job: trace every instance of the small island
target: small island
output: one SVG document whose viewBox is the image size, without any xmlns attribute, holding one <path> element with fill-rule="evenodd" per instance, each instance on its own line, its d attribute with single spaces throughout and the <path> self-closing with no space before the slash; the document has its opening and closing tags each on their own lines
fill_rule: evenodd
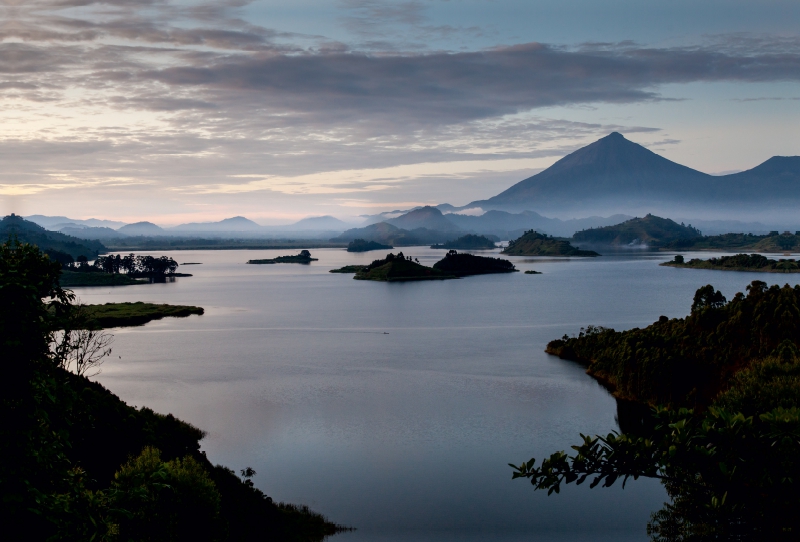
<svg viewBox="0 0 800 542">
<path fill-rule="evenodd" d="M 371 240 L 369 241 L 359 238 L 360 239 L 355 239 L 348 244 L 347 248 L 347 252 L 364 252 L 378 250 L 392 250 L 392 246 L 376 242 Z"/>
<path fill-rule="evenodd" d="M 265 264 L 288 263 L 308 264 L 313 261 L 319 261 L 315 258 L 312 258 L 310 252 L 307 250 L 302 250 L 298 255 L 292 256 L 283 256 L 270 259 L 263 259 L 249 260 L 246 264 Z"/>
<path fill-rule="evenodd" d="M 433 269 L 438 270 L 444 273 L 458 277 L 474 275 L 517 272 L 518 271 L 510 261 L 498 258 L 486 257 L 463 253 L 461 254 L 454 250 L 450 250 L 442 260 L 433 265 Z"/>
<path fill-rule="evenodd" d="M 396 255 L 389 253 L 383 260 L 376 260 L 356 272 L 354 279 L 359 280 L 368 280 L 390 282 L 427 280 L 441 280 L 458 278 L 454 275 L 436 269 L 424 266 L 409 257 L 405 257 L 401 251 Z"/>
<path fill-rule="evenodd" d="M 759 254 L 738 254 L 734 256 L 725 256 L 704 260 L 695 258 L 686 262 L 682 255 L 676 255 L 672 261 L 665 262 L 660 264 L 661 266 L 713 270 L 755 272 L 778 273 L 800 273 L 800 263 L 793 259 L 787 259 L 773 260 Z"/>
<path fill-rule="evenodd" d="M 343 268 L 333 269 L 328 272 L 332 273 L 338 273 L 342 274 L 355 273 L 363 269 L 368 266 L 361 264 L 363 265 L 350 265 L 342 267 Z"/>
<path fill-rule="evenodd" d="M 469 250 L 490 250 L 496 248 L 495 242 L 487 237 L 482 235 L 478 235 L 468 234 L 451 241 L 448 241 L 442 244 L 434 244 L 429 248 L 436 249 L 446 249 Z"/>
<path fill-rule="evenodd" d="M 529 230 L 516 240 L 510 242 L 509 244 L 500 254 L 523 256 L 568 256 L 591 257 L 601 256 L 597 252 L 586 250 L 581 250 L 577 247 L 572 246 L 569 241 L 555 238 L 537 232 L 533 230 Z"/>
<path fill-rule="evenodd" d="M 533 270 L 527 270 L 523 273 L 526 274 L 533 275 L 542 274 L 542 272 L 540 272 Z"/>
<path fill-rule="evenodd" d="M 123 302 L 121 303 L 110 303 L 94 305 L 85 305 L 81 306 L 88 326 L 94 328 L 105 328 L 135 326 L 140 326 L 154 320 L 158 320 L 167 317 L 187 317 L 191 315 L 204 315 L 203 307 L 194 306 L 159 304 L 140 302 Z"/>
</svg>

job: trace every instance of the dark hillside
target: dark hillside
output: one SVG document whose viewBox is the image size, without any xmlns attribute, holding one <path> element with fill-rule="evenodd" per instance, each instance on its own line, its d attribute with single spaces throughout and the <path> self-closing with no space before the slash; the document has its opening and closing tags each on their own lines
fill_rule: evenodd
<svg viewBox="0 0 800 542">
<path fill-rule="evenodd" d="M 524 233 L 521 237 L 511 242 L 501 253 L 510 255 L 525 256 L 600 256 L 597 252 L 585 250 L 581 250 L 577 247 L 572 246 L 569 241 L 553 238 L 533 231 L 529 231 Z"/>
<path fill-rule="evenodd" d="M 0 220 L 0 242 L 6 241 L 9 237 L 16 236 L 20 242 L 27 243 L 38 246 L 43 251 L 55 251 L 68 254 L 73 258 L 83 255 L 90 259 L 94 259 L 99 253 L 106 251 L 105 245 L 95 240 L 84 240 L 57 232 L 49 231 L 40 226 L 17 215 L 12 214 Z"/>
<path fill-rule="evenodd" d="M 701 232 L 695 228 L 677 223 L 671 220 L 649 214 L 642 218 L 635 218 L 617 225 L 579 231 L 574 234 L 572 240 L 577 242 L 595 245 L 627 246 L 638 245 L 644 245 L 656 247 L 665 245 L 673 241 L 701 238 Z"/>
</svg>

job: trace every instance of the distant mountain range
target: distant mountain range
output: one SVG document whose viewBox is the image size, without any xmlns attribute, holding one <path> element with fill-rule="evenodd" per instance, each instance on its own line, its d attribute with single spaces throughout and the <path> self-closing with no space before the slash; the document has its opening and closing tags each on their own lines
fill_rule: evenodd
<svg viewBox="0 0 800 542">
<path fill-rule="evenodd" d="M 455 210 L 479 207 L 484 210 L 524 211 L 533 210 L 551 215 L 576 215 L 606 212 L 637 214 L 648 212 L 714 219 L 746 216 L 763 220 L 766 213 L 774 220 L 776 212 L 792 218 L 800 199 L 800 156 L 785 157 L 775 156 L 753 169 L 729 175 L 713 176 L 673 162 L 615 132 L 566 156 L 547 169 L 512 186 L 494 197 L 472 202 Z"/>
<path fill-rule="evenodd" d="M 43 251 L 67 254 L 74 258 L 85 255 L 89 260 L 93 259 L 101 252 L 105 251 L 104 245 L 97 241 L 87 241 L 57 232 L 49 231 L 34 222 L 26 220 L 17 215 L 12 214 L 0 219 L 0 242 L 4 242 L 8 239 L 13 237 L 22 242 L 36 245 Z M 54 254 L 52 259 L 57 259 Z"/>
</svg>

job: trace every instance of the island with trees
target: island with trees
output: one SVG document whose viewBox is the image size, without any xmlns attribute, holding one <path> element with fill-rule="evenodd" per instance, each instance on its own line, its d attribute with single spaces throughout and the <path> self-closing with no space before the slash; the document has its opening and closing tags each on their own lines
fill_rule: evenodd
<svg viewBox="0 0 800 542">
<path fill-rule="evenodd" d="M 76 261 L 67 261 L 62 258 L 53 258 L 61 264 L 62 272 L 60 279 L 61 285 L 65 287 L 108 286 L 143 284 L 163 282 L 179 277 L 191 277 L 192 274 L 176 273 L 179 265 L 173 258 L 166 256 L 155 257 L 147 255 L 139 256 L 132 253 L 125 256 L 118 255 L 99 256 L 91 265 L 85 256 L 79 256 Z M 52 253 L 46 252 L 49 258 Z"/>
<path fill-rule="evenodd" d="M 795 512 L 800 502 L 800 336 L 800 286 L 776 286 L 753 280 L 746 293 L 737 293 L 730 301 L 710 284 L 696 291 L 689 316 L 671 319 L 663 316 L 650 326 L 623 331 L 591 326 L 547 344 L 546 352 L 580 363 L 624 404 L 640 405 L 638 415 L 620 419 L 621 433 L 582 437 L 569 453 L 558 451 L 538 462 L 535 458 L 513 466 L 513 478 L 528 479 L 535 489 L 558 493 L 563 484 L 590 482 L 591 488 L 645 476 L 662 480 L 672 501 L 653 515 L 647 529 L 653 540 L 795 540 L 800 528 L 800 518 Z"/>
<path fill-rule="evenodd" d="M 302 250 L 299 254 L 292 256 L 283 256 L 270 259 L 259 259 L 249 260 L 247 264 L 266 264 L 289 263 L 309 264 L 313 261 L 318 261 L 318 258 L 313 258 L 308 250 Z"/>
<path fill-rule="evenodd" d="M 573 242 L 587 245 L 638 248 L 657 248 L 675 243 L 692 242 L 702 238 L 702 232 L 690 225 L 679 224 L 670 219 L 648 214 L 641 218 L 637 217 L 615 225 L 588 229 L 576 232 L 572 237 Z"/>
<path fill-rule="evenodd" d="M 450 250 L 443 259 L 434 264 L 433 269 L 458 277 L 462 277 L 474 275 L 517 272 L 518 271 L 510 261 L 499 258 L 486 257 L 463 253 L 459 253 L 454 250 Z"/>
<path fill-rule="evenodd" d="M 348 243 L 347 252 L 365 252 L 377 250 L 390 250 L 394 247 L 374 241 L 362 239 L 358 238 Z"/>
<path fill-rule="evenodd" d="M 800 265 L 795 259 L 770 259 L 760 254 L 738 254 L 733 256 L 723 256 L 706 260 L 694 258 L 688 261 L 681 255 L 676 255 L 673 260 L 659 264 L 663 266 L 681 268 L 715 270 L 778 273 L 800 273 Z"/>
<path fill-rule="evenodd" d="M 440 244 L 434 244 L 429 248 L 436 249 L 477 250 L 490 250 L 496 248 L 495 241 L 483 235 L 467 234 L 457 239 Z"/>
<path fill-rule="evenodd" d="M 60 286 L 61 265 L 48 258 L 35 246 L 9 241 L 0 247 L 0 345 L 6 370 L 0 382 L 0 443 L 3 516 L 24 530 L 25 540 L 149 540 L 213 542 L 252 540 L 320 540 L 343 529 L 305 507 L 275 502 L 253 485 L 253 469 L 234 470 L 213 463 L 199 448 L 204 431 L 171 415 L 161 415 L 146 407 L 132 408 L 100 384 L 86 378 L 86 355 L 105 356 L 108 349 L 74 327 L 74 295 Z"/>
<path fill-rule="evenodd" d="M 564 256 L 593 257 L 601 255 L 596 252 L 589 250 L 582 250 L 578 247 L 571 245 L 569 241 L 561 239 L 554 238 L 545 234 L 539 233 L 533 230 L 529 230 L 516 240 L 510 241 L 508 245 L 500 254 L 520 256 Z"/>
<path fill-rule="evenodd" d="M 357 270 L 354 277 L 357 280 L 366 280 L 390 282 L 429 280 L 444 280 L 458 278 L 454 275 L 422 265 L 418 261 L 406 256 L 401 252 L 396 255 L 390 253 L 383 259 L 374 261 L 370 264 Z"/>
</svg>

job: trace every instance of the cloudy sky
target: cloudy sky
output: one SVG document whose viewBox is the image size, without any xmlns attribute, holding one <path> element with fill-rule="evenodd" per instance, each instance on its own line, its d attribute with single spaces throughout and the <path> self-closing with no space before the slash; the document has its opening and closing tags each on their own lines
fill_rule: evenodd
<svg viewBox="0 0 800 542">
<path fill-rule="evenodd" d="M 774 155 L 800 155 L 800 3 L 796 0 L 311 0 L 179 0 L 0 0 L 0 211 L 130 221 L 146 219 L 165 225 L 243 215 L 265 224 L 287 223 L 306 216 L 330 214 L 343 218 L 430 203 L 462 204 L 491 196 L 547 166 L 565 154 L 615 130 L 673 160 L 712 174 L 748 169 Z"/>
</svg>

